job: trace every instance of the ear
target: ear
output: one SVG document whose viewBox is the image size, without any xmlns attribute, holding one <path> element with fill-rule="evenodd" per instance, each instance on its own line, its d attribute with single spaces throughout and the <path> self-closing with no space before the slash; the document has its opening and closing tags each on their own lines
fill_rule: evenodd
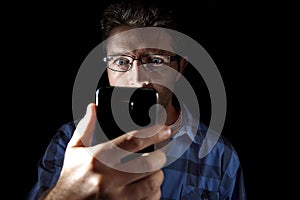
<svg viewBox="0 0 300 200">
<path fill-rule="evenodd" d="M 176 81 L 178 81 L 182 75 L 183 72 L 187 65 L 188 61 L 188 59 L 186 55 L 185 57 L 181 57 L 179 63 L 180 67 L 179 65 L 179 69 L 178 73 L 179 72 L 176 77 Z"/>
</svg>

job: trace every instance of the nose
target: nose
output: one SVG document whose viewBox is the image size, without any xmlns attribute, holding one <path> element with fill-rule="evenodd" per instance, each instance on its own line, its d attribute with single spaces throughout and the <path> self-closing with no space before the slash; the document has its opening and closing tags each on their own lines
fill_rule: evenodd
<svg viewBox="0 0 300 200">
<path fill-rule="evenodd" d="M 149 82 L 148 78 L 147 73 L 143 68 L 141 61 L 139 59 L 135 59 L 134 61 L 133 59 L 131 70 L 129 71 L 130 81 L 130 85 L 133 87 L 143 87 L 145 85 L 149 84 Z"/>
</svg>

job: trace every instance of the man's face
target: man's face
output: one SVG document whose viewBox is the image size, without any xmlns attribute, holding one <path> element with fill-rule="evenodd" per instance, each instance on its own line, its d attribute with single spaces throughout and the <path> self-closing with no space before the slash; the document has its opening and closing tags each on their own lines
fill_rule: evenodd
<svg viewBox="0 0 300 200">
<path fill-rule="evenodd" d="M 151 71 L 147 71 L 147 67 L 144 67 L 142 62 L 148 62 L 148 59 L 147 55 L 151 55 L 149 62 L 160 62 L 160 55 L 164 55 L 165 58 L 171 58 L 168 56 L 175 56 L 170 36 L 165 32 L 154 33 L 146 32 L 131 32 L 128 34 L 124 33 L 118 34 L 115 30 L 113 37 L 108 40 L 107 49 L 107 56 L 116 56 L 114 62 L 112 62 L 108 63 L 108 78 L 111 86 L 136 87 L 147 87 L 156 89 L 159 94 L 159 103 L 166 107 L 171 106 L 171 98 L 174 85 L 179 75 L 178 69 L 183 69 L 183 67 L 179 67 L 180 60 L 170 60 L 164 64 L 157 70 Z M 130 63 L 130 67 L 128 71 L 123 72 L 111 70 L 109 65 L 113 63 L 116 66 Z M 118 31 L 122 32 L 124 29 Z M 157 46 L 160 48 L 153 48 Z M 141 59 L 146 57 L 147 59 Z"/>
</svg>

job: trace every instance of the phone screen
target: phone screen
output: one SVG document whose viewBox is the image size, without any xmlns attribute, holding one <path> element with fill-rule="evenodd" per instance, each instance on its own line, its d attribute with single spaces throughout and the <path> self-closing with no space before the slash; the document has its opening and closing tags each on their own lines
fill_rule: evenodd
<svg viewBox="0 0 300 200">
<path fill-rule="evenodd" d="M 142 88 L 120 87 L 107 86 L 105 87 L 101 87 L 97 89 L 95 98 L 97 111 L 97 118 L 102 130 L 106 136 L 109 140 L 113 139 L 127 132 L 145 127 L 150 126 L 155 124 L 157 119 L 157 113 L 156 109 L 158 104 L 158 94 L 156 90 L 149 88 Z M 143 150 L 139 152 L 147 152 L 154 151 L 153 145 Z"/>
</svg>

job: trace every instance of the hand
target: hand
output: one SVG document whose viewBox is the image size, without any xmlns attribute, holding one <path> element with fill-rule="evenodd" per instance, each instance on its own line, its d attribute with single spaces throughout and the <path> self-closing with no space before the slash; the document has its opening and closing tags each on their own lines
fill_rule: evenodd
<svg viewBox="0 0 300 200">
<path fill-rule="evenodd" d="M 90 104 L 87 109 L 87 113 L 79 123 L 67 147 L 63 167 L 58 181 L 54 188 L 48 193 L 45 199 L 70 199 L 74 200 L 85 199 L 116 199 L 121 200 L 132 199 L 136 200 L 143 199 L 160 199 L 161 192 L 160 187 L 163 181 L 163 172 L 160 170 L 166 162 L 165 153 L 158 151 L 151 152 L 125 163 L 119 161 L 130 152 L 136 152 L 148 146 L 162 141 L 166 139 L 170 136 L 170 130 L 165 127 L 152 127 L 127 133 L 109 142 L 104 143 L 91 146 L 91 143 L 96 123 L 96 117 L 95 104 Z M 126 170 L 135 168 L 141 172 L 137 173 L 131 173 Z M 140 137 L 145 136 L 151 131 L 152 137 Z M 117 151 L 118 147 L 127 151 Z M 153 134 L 154 130 L 158 134 Z"/>
</svg>

